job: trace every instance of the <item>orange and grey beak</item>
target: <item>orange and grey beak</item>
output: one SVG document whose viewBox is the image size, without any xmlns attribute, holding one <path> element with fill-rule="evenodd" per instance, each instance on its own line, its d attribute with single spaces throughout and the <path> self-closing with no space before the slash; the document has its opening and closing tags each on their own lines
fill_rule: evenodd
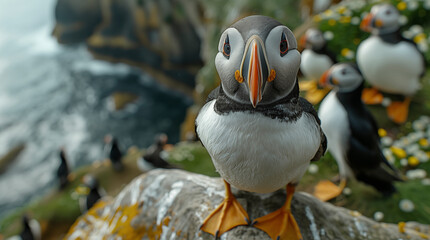
<svg viewBox="0 0 430 240">
<path fill-rule="evenodd" d="M 255 108 L 262 98 L 262 94 L 268 78 L 269 74 L 269 69 L 266 54 L 264 47 L 263 41 L 257 35 L 253 35 L 248 41 L 245 48 L 245 51 L 240 70 L 243 77 L 248 86 L 250 100 L 254 108 Z"/>
<path fill-rule="evenodd" d="M 304 48 L 306 47 L 307 37 L 305 33 L 304 35 L 302 35 L 299 41 L 299 46 L 303 48 Z"/>
<path fill-rule="evenodd" d="M 370 13 L 365 16 L 360 25 L 360 29 L 367 32 L 371 32 L 371 31 L 373 27 L 382 27 L 383 25 L 383 24 L 382 20 L 378 19 L 375 19 L 375 16 L 371 13 Z"/>
<path fill-rule="evenodd" d="M 337 85 L 338 83 L 338 81 L 334 78 L 333 78 L 331 73 L 331 69 L 328 69 L 330 70 L 325 71 L 321 77 L 319 81 L 319 85 L 322 87 L 328 87 L 330 85 Z"/>
</svg>

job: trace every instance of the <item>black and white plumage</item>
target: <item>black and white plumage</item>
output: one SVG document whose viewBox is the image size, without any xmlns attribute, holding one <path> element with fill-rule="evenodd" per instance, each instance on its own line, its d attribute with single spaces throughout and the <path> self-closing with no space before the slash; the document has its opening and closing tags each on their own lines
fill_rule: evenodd
<svg viewBox="0 0 430 240">
<path fill-rule="evenodd" d="M 106 195 L 106 193 L 104 189 L 99 186 L 99 182 L 98 181 L 94 176 L 90 175 L 86 175 L 83 179 L 84 188 L 87 190 L 86 193 L 82 194 L 79 199 L 79 204 L 81 212 L 81 213 L 85 213 L 86 212 L 101 198 Z"/>
<path fill-rule="evenodd" d="M 196 133 L 209 153 L 217 171 L 226 182 L 226 199 L 234 198 L 230 191 L 230 184 L 239 189 L 259 193 L 269 193 L 287 186 L 287 202 L 279 211 L 272 213 L 274 217 L 258 218 L 253 226 L 263 230 L 274 239 L 286 239 L 285 231 L 278 232 L 272 229 L 274 219 L 287 217 L 293 218 L 289 209 L 289 205 L 295 186 L 306 171 L 312 160 L 318 160 L 325 151 L 326 143 L 317 114 L 310 103 L 299 97 L 299 90 L 297 76 L 300 64 L 300 54 L 297 50 L 296 40 L 291 30 L 277 21 L 265 16 L 250 16 L 240 20 L 224 31 L 221 36 L 215 61 L 216 68 L 221 80 L 221 85 L 209 95 L 207 102 L 200 111 L 196 120 Z M 237 225 L 246 225 L 247 221 L 226 226 L 220 223 L 223 227 L 216 229 L 212 228 L 214 221 L 224 222 L 222 218 L 217 220 L 217 211 L 229 211 L 219 206 L 205 221 L 201 229 L 216 236 Z M 242 208 L 238 207 L 237 212 L 242 213 L 238 219 L 249 218 Z M 227 205 L 232 204 L 229 200 L 222 203 Z M 297 240 L 301 237 L 297 232 Z M 292 221 L 288 223 L 294 225 Z"/>
<path fill-rule="evenodd" d="M 301 54 L 301 60 L 300 69 L 303 74 L 307 79 L 311 80 L 318 81 L 324 72 L 329 69 L 332 65 L 336 63 L 336 55 L 327 48 L 327 42 L 324 38 L 323 34 L 320 30 L 313 28 L 309 28 L 301 38 L 301 43 L 305 48 Z"/>
<path fill-rule="evenodd" d="M 22 218 L 22 229 L 19 235 L 8 238 L 8 239 L 13 240 L 41 240 L 41 227 L 39 223 L 36 219 L 30 219 L 28 215 L 25 214 Z"/>
<path fill-rule="evenodd" d="M 395 6 L 388 4 L 380 4 L 372 7 L 371 11 L 364 19 L 361 24 L 361 28 L 366 31 L 370 31 L 372 35 L 360 44 L 357 51 L 357 62 L 364 77 L 372 86 L 384 92 L 408 96 L 412 96 L 421 88 L 420 79 L 423 75 L 425 71 L 425 61 L 423 56 L 413 41 L 404 38 L 401 34 L 399 20 L 400 15 Z"/>
<path fill-rule="evenodd" d="M 321 79 L 322 84 L 328 84 L 335 87 L 323 101 L 320 106 L 318 113 L 321 120 L 323 130 L 327 137 L 328 143 L 328 149 L 338 163 L 341 179 L 354 178 L 372 186 L 385 195 L 389 195 L 395 191 L 393 181 L 400 181 L 401 178 L 397 171 L 387 162 L 380 148 L 380 141 L 376 121 L 361 100 L 361 96 L 364 80 L 359 70 L 355 64 L 347 63 L 341 63 L 335 65 L 329 69 Z"/>
<path fill-rule="evenodd" d="M 160 168 L 170 169 L 175 167 L 166 161 L 165 156 L 165 151 L 164 149 L 167 143 L 168 139 L 167 135 L 165 134 L 158 134 L 160 135 L 156 136 L 155 143 L 148 148 L 143 156 L 139 159 L 138 160 L 137 164 L 140 170 L 144 172 L 149 171 L 153 169 Z"/>
<path fill-rule="evenodd" d="M 104 141 L 105 139 L 105 151 L 108 155 L 113 167 L 115 171 L 122 171 L 124 167 L 122 161 L 123 154 L 116 138 L 111 136 L 112 135 L 106 135 Z"/>
<path fill-rule="evenodd" d="M 299 91 L 297 83 L 297 74 L 300 63 L 300 55 L 296 48 L 296 41 L 291 31 L 286 27 L 270 18 L 261 16 L 251 16 L 240 21 L 223 32 L 218 48 L 219 52 L 215 60 L 216 67 L 221 79 L 221 85 L 211 93 L 207 102 L 198 115 L 196 122 L 196 130 L 199 137 L 211 156 L 217 170 L 224 179 L 237 188 L 253 192 L 265 193 L 275 191 L 289 183 L 298 183 L 312 159 L 319 159 L 323 152 L 325 139 L 319 125 L 319 120 L 312 106 L 305 100 L 299 97 Z M 258 45 L 262 62 L 261 73 L 255 98 L 249 93 L 252 83 L 246 74 L 243 75 L 243 83 L 239 83 L 235 78 L 235 70 L 240 69 L 246 73 L 248 66 L 250 50 L 254 43 Z M 284 38 L 288 45 L 288 49 L 284 56 L 280 51 L 280 41 Z M 271 69 L 276 70 L 276 77 L 272 82 L 267 81 Z M 225 46 L 226 41 L 230 45 L 229 56 L 225 54 Z"/>
<path fill-rule="evenodd" d="M 65 150 L 62 148 L 60 151 L 60 164 L 57 170 L 57 177 L 59 181 L 60 187 L 60 189 L 63 189 L 68 185 L 69 181 L 68 177 L 70 172 L 70 170 L 68 162 L 66 157 Z"/>
</svg>

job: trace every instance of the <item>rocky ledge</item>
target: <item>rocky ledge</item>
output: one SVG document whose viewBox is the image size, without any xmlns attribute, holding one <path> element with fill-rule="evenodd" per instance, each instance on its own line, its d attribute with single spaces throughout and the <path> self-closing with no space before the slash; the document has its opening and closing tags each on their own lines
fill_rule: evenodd
<svg viewBox="0 0 430 240">
<path fill-rule="evenodd" d="M 115 199 L 101 201 L 86 214 L 80 217 L 71 228 L 65 239 L 194 239 L 214 239 L 210 235 L 199 230 L 201 224 L 206 216 L 223 201 L 224 193 L 223 181 L 219 178 L 212 178 L 179 170 L 154 170 L 134 179 Z M 297 192 L 294 197 L 292 204 L 292 211 L 302 232 L 304 239 L 381 239 L 423 239 L 424 235 L 420 232 L 429 234 L 430 226 L 415 223 L 397 224 L 379 223 L 365 217 L 357 212 L 324 203 L 305 193 Z M 285 191 L 280 191 L 270 194 L 261 195 L 232 189 L 236 197 L 248 212 L 251 220 L 280 208 L 285 198 Z M 239 226 L 222 235 L 220 239 L 270 239 L 266 233 L 250 226 Z"/>
</svg>

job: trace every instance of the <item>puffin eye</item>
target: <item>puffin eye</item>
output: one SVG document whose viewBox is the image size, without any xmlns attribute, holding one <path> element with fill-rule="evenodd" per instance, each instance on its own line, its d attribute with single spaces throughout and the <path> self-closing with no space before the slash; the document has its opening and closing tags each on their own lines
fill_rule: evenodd
<svg viewBox="0 0 430 240">
<path fill-rule="evenodd" d="M 288 50 L 288 43 L 286 39 L 285 33 L 282 33 L 280 44 L 280 54 L 282 58 L 287 52 Z"/>
<path fill-rule="evenodd" d="M 342 75 L 345 75 L 347 73 L 346 69 L 342 69 L 341 72 Z"/>
<path fill-rule="evenodd" d="M 386 10 L 385 14 L 388 15 L 392 14 L 391 13 L 391 11 L 390 10 Z"/>
<path fill-rule="evenodd" d="M 229 58 L 231 49 L 229 41 L 229 39 L 228 34 L 227 36 L 224 43 L 223 48 L 223 54 L 228 60 Z"/>
</svg>

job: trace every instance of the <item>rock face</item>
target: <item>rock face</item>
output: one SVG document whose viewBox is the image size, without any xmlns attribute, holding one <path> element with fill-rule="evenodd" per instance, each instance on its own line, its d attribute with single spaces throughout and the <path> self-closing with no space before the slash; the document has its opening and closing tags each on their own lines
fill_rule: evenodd
<svg viewBox="0 0 430 240">
<path fill-rule="evenodd" d="M 154 170 L 137 178 L 126 187 L 115 199 L 102 201 L 95 205 L 87 214 L 80 217 L 71 228 L 65 239 L 209 239 L 214 237 L 199 230 L 200 225 L 208 214 L 222 202 L 224 195 L 224 186 L 221 178 L 212 178 L 179 170 Z M 323 203 L 308 194 L 298 192 L 294 195 L 292 206 L 292 211 L 298 223 L 304 239 L 322 240 L 327 239 L 381 239 L 422 239 L 414 229 L 420 229 L 420 231 L 429 231 L 429 226 L 420 225 L 415 223 L 406 224 L 405 228 L 400 228 L 404 233 L 399 232 L 399 226 L 392 224 L 378 223 L 363 216 L 356 212 L 334 206 L 328 203 Z M 278 191 L 274 193 L 264 195 L 235 190 L 233 189 L 236 197 L 248 212 L 251 220 L 275 210 L 281 206 L 285 198 L 285 191 Z M 270 239 L 266 233 L 250 226 L 239 226 L 222 235 L 220 239 Z"/>
</svg>

